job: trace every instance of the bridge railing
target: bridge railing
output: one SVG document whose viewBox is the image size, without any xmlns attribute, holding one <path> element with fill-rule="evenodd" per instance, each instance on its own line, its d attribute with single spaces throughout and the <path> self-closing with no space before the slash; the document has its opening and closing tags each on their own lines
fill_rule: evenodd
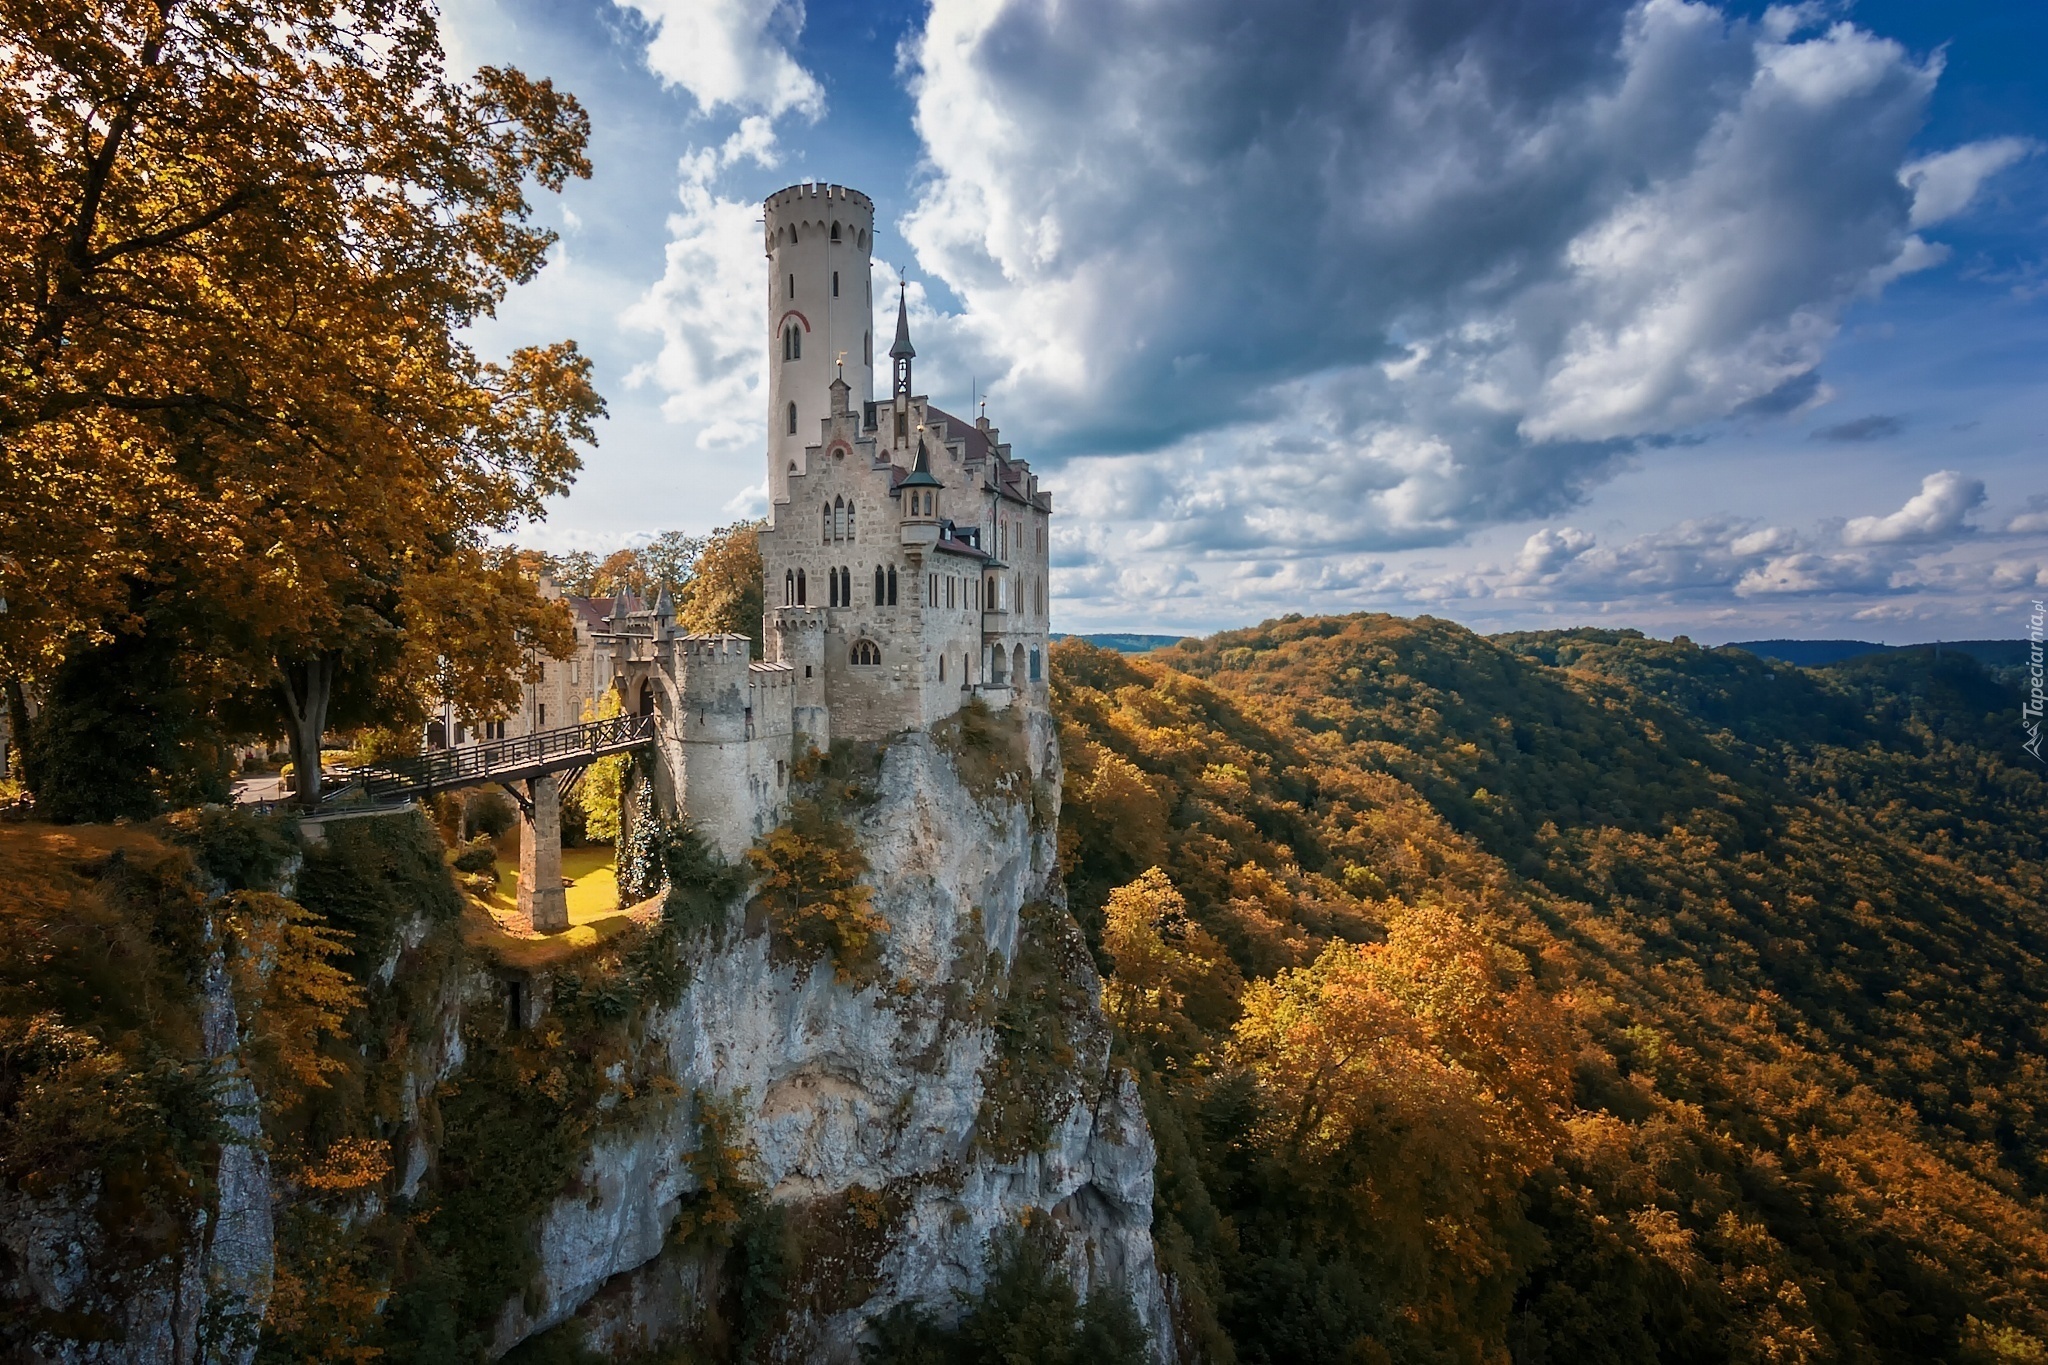
<svg viewBox="0 0 2048 1365">
<path fill-rule="evenodd" d="M 357 783 L 371 801 L 381 801 L 418 793 L 526 776 L 562 761 L 586 756 L 592 759 L 644 744 L 654 737 L 653 716 L 621 715 L 571 726 L 407 757 L 389 759 L 353 770 L 337 781 L 337 788 Z"/>
</svg>

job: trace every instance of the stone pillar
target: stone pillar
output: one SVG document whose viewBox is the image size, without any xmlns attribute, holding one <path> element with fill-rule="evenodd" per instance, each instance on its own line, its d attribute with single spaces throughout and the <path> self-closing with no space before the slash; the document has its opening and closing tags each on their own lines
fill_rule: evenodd
<svg viewBox="0 0 2048 1365">
<path fill-rule="evenodd" d="M 564 932 L 570 927 L 562 878 L 560 804 L 556 778 L 550 774 L 525 780 L 530 812 L 522 809 L 518 907 L 528 916 L 534 931 L 546 933 Z"/>
</svg>

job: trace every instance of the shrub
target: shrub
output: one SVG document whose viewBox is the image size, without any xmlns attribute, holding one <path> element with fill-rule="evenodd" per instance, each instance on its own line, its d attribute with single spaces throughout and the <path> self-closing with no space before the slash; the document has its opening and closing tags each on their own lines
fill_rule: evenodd
<svg viewBox="0 0 2048 1365">
<path fill-rule="evenodd" d="M 516 822 L 516 811 L 508 799 L 496 792 L 482 791 L 471 796 L 467 805 L 467 824 L 472 832 L 494 839 L 501 837 L 511 829 Z"/>
<path fill-rule="evenodd" d="M 296 824 L 290 816 L 259 816 L 242 809 L 211 807 L 173 813 L 161 823 L 170 839 L 190 851 L 203 871 L 233 890 L 262 889 L 274 886 L 297 847 Z"/>
<path fill-rule="evenodd" d="M 497 851 L 491 839 L 484 836 L 478 836 L 462 846 L 450 864 L 459 872 L 473 874 L 491 873 L 495 870 Z"/>
<path fill-rule="evenodd" d="M 780 960 L 805 964 L 829 957 L 841 982 L 865 982 L 873 978 L 888 922 L 871 907 L 872 890 L 856 880 L 868 869 L 866 860 L 845 824 L 827 818 L 815 801 L 793 801 L 789 822 L 766 835 L 746 854 L 758 877 L 755 905 L 768 914 L 772 952 Z"/>
</svg>

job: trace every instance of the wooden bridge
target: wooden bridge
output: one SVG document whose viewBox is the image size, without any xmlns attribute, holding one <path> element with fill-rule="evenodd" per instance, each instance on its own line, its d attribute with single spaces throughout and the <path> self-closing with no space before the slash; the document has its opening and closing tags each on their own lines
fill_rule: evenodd
<svg viewBox="0 0 2048 1365">
<path fill-rule="evenodd" d="M 539 932 L 562 932 L 570 928 L 562 883 L 560 802 L 598 759 L 648 746 L 657 738 L 652 715 L 621 715 L 582 724 L 382 761 L 331 774 L 334 786 L 321 805 L 360 798 L 382 805 L 472 786 L 497 784 L 511 795 L 521 811 L 521 841 L 518 905 Z"/>
<path fill-rule="evenodd" d="M 504 785 L 524 807 L 527 799 L 515 785 L 542 776 L 556 776 L 562 791 L 569 790 L 596 759 L 646 746 L 655 740 L 653 716 L 622 715 L 581 724 L 382 761 L 335 774 L 339 791 L 353 787 L 373 802 L 408 800 L 447 790 L 492 783 Z"/>
</svg>

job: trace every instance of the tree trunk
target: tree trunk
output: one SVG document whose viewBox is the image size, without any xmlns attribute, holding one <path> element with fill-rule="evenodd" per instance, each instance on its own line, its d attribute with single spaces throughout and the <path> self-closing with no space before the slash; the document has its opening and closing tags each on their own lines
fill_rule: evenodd
<svg viewBox="0 0 2048 1365">
<path fill-rule="evenodd" d="M 38 785 L 29 758 L 29 717 L 25 692 L 19 677 L 8 677 L 3 681 L 9 726 L 9 742 L 14 752 L 11 766 L 0 754 L 0 770 L 22 783 L 30 792 L 34 792 Z"/>
<path fill-rule="evenodd" d="M 322 787 L 321 746 L 337 660 L 334 654 L 323 654 L 309 660 L 281 664 L 277 681 L 296 780 L 296 803 L 308 812 L 318 807 Z"/>
</svg>

